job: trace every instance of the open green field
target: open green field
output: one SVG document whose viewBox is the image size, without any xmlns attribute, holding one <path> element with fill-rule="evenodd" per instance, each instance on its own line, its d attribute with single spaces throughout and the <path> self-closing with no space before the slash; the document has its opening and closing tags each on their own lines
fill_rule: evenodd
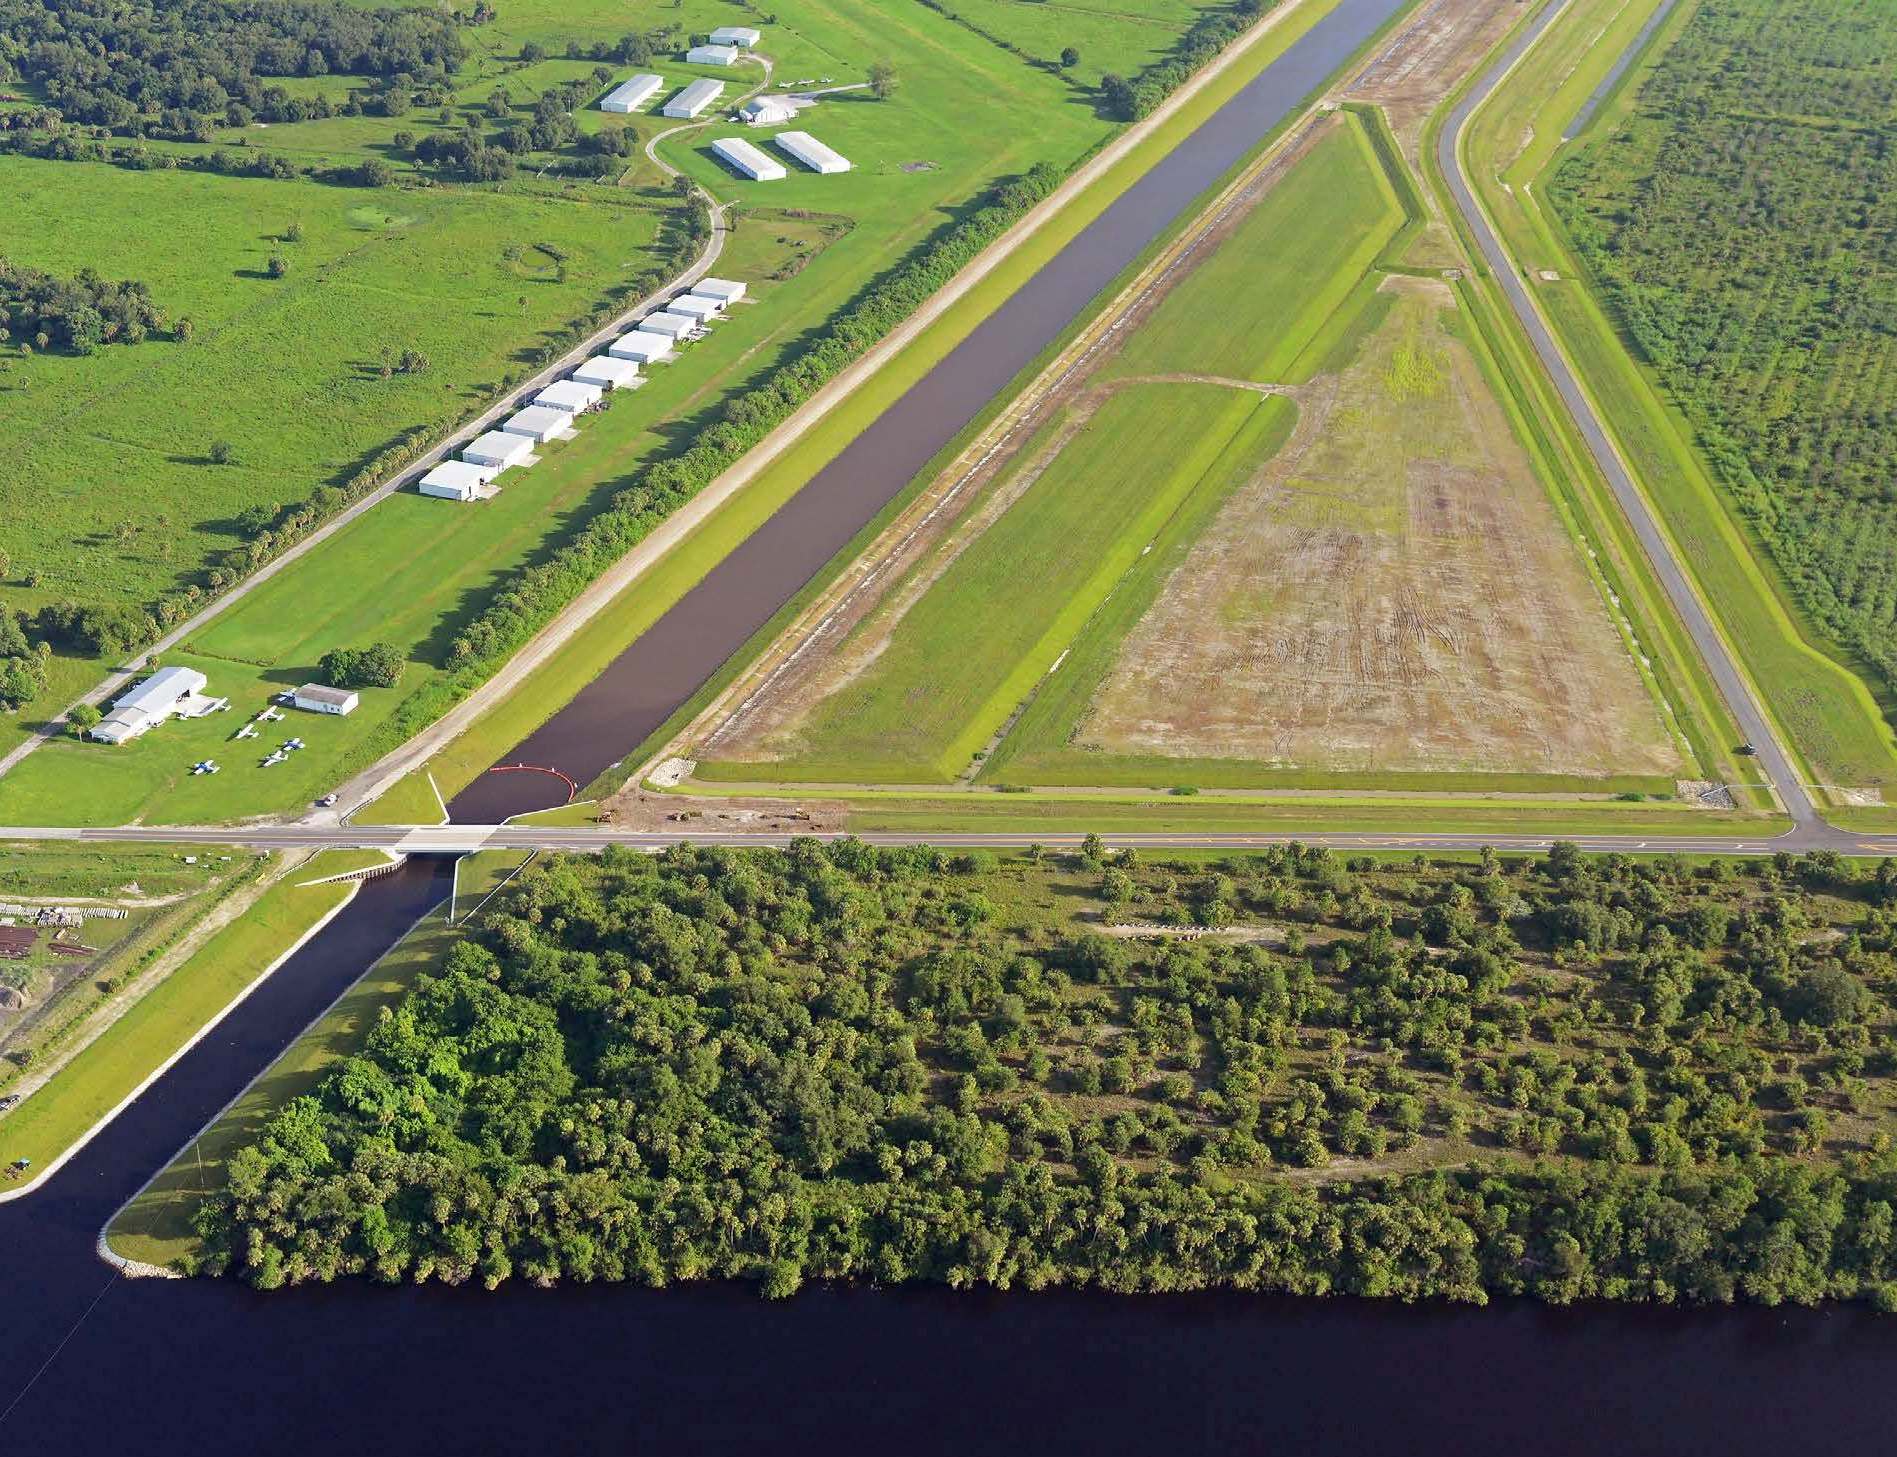
<svg viewBox="0 0 1897 1457">
<path fill-rule="evenodd" d="M 238 996 L 301 937 L 350 898 L 352 883 L 305 886 L 298 882 L 359 867 L 366 862 L 361 851 L 323 852 L 291 866 L 263 896 L 205 942 L 188 960 L 145 993 L 45 1085 L 0 1119 L 0 1164 L 28 1157 L 36 1174 L 60 1157 Z"/>
<path fill-rule="evenodd" d="M 256 1137 L 272 1114 L 293 1098 L 309 1093 L 335 1064 L 355 1053 L 380 1013 L 409 990 L 417 976 L 436 967 L 456 937 L 438 909 L 372 967 L 314 1025 L 293 1043 L 255 1082 L 115 1217 L 108 1231 L 111 1248 L 123 1257 L 154 1265 L 167 1265 L 196 1246 L 190 1219 L 200 1200 L 223 1183 L 225 1158 Z"/>
<path fill-rule="evenodd" d="M 53 842 L 0 842 L 0 898 L 71 898 L 167 897 L 188 894 L 208 888 L 226 867 L 230 852 L 214 847 L 186 849 L 160 845 L 88 841 L 83 844 Z"/>
<path fill-rule="evenodd" d="M 1540 303 L 1679 549 L 1696 574 L 1728 637 L 1794 749 L 1821 784 L 1883 785 L 1897 772 L 1890 731 L 1864 678 L 1851 670 L 1851 656 L 1801 612 L 1763 546 L 1734 512 L 1732 498 L 1714 482 L 1677 403 L 1605 311 L 1557 213 L 1540 204 L 1552 174 L 1581 147 L 1616 149 L 1646 77 L 1691 20 L 1695 7 L 1681 5 L 1579 139 L 1564 145 L 1561 138 L 1574 114 L 1654 9 L 1654 0 L 1587 0 L 1570 8 L 1471 125 L 1465 144 L 1472 178 L 1509 246 L 1531 276 L 1552 269 L 1563 281 L 1541 285 Z"/>
</svg>

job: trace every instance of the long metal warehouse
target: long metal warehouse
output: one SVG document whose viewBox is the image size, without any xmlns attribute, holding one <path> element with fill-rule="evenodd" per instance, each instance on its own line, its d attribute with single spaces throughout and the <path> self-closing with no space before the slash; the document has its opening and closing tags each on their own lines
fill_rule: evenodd
<svg viewBox="0 0 1897 1457">
<path fill-rule="evenodd" d="M 665 359 L 674 351 L 674 343 L 670 337 L 655 332 L 638 329 L 624 335 L 610 346 L 608 352 L 611 357 L 643 364 Z"/>
<path fill-rule="evenodd" d="M 666 311 L 662 311 L 647 316 L 638 322 L 640 330 L 650 333 L 662 335 L 673 340 L 683 338 L 696 332 L 700 326 L 699 321 L 686 315 Z"/>
<path fill-rule="evenodd" d="M 785 131 L 773 139 L 776 146 L 805 167 L 822 174 L 835 174 L 850 171 L 852 163 L 805 131 Z"/>
<path fill-rule="evenodd" d="M 786 169 L 751 143 L 739 138 L 723 138 L 713 142 L 712 151 L 729 166 L 750 179 L 760 181 L 781 180 L 787 176 Z"/>
<path fill-rule="evenodd" d="M 696 117 L 721 96 L 725 88 L 725 82 L 705 78 L 693 81 L 664 104 L 662 114 L 669 118 L 687 119 Z"/>
<path fill-rule="evenodd" d="M 613 113 L 632 113 L 649 101 L 664 85 L 662 78 L 656 74 L 642 73 L 633 76 L 613 89 L 600 101 L 600 110 Z"/>
<path fill-rule="evenodd" d="M 571 378 L 579 382 L 598 386 L 604 390 L 612 390 L 636 385 L 639 377 L 639 367 L 636 361 L 603 354 L 594 356 L 575 369 Z"/>
<path fill-rule="evenodd" d="M 524 436 L 491 429 L 462 450 L 460 459 L 471 464 L 502 469 L 522 464 L 531 456 L 533 442 Z"/>
</svg>

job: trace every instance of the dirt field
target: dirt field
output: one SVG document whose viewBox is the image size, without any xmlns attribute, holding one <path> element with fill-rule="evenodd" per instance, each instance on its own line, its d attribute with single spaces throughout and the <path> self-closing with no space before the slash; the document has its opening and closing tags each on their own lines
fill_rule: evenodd
<svg viewBox="0 0 1897 1457">
<path fill-rule="evenodd" d="M 1301 421 L 1290 445 L 1230 499 L 1129 637 L 1076 732 L 1076 747 L 1127 755 L 1220 758 L 1341 771 L 1524 771 L 1593 774 L 1675 773 L 1682 762 L 1607 613 L 1469 350 L 1442 327 L 1455 296 L 1436 281 L 1389 278 L 1394 304 L 1351 368 L 1300 391 Z"/>
</svg>

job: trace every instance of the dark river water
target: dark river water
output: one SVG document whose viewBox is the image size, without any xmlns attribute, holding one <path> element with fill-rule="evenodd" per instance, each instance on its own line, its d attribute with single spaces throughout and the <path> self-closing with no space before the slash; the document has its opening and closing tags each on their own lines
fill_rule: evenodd
<svg viewBox="0 0 1897 1457">
<path fill-rule="evenodd" d="M 0 1213 L 0 1453 L 671 1452 L 1085 1452 L 1773 1453 L 1888 1451 L 1897 1410 L 1897 1327 L 1852 1311 L 1682 1313 L 1510 1305 L 1478 1310 L 1216 1296 L 1178 1298 L 816 1289 L 774 1306 L 739 1288 L 387 1289 L 361 1284 L 259 1295 L 227 1282 L 120 1280 L 93 1255 L 95 1233 L 128 1196 L 446 890 L 447 861 L 418 860 L 376 882 L 39 1192 Z M 1392 12 L 1397 0 L 1348 1 L 1102 217 L 573 703 L 505 760 L 557 766 L 583 784 L 635 746 L 715 670 L 1186 205 L 1231 166 Z M 482 822 L 543 805 L 547 776 L 497 773 L 454 801 L 456 819 Z"/>
</svg>

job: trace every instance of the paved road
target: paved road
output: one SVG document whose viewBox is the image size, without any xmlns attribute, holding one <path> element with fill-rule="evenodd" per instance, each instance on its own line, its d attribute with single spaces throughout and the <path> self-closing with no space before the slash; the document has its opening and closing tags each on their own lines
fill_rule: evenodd
<svg viewBox="0 0 1897 1457">
<path fill-rule="evenodd" d="M 434 826 L 323 826 L 319 825 L 74 828 L 0 827 L 0 840 L 121 842 L 241 846 L 260 849 L 337 848 L 379 849 L 404 854 L 458 854 L 476 850 L 510 848 L 591 852 L 613 845 L 655 851 L 674 845 L 782 846 L 794 838 L 791 832 L 634 830 L 610 825 L 551 827 L 518 824 Z M 1838 830 L 1819 822 L 1776 835 L 1712 836 L 1653 833 L 1582 835 L 1375 832 L 1287 831 L 1258 832 L 1146 831 L 1103 835 L 1114 846 L 1245 849 L 1292 842 L 1339 848 L 1431 851 L 1480 849 L 1537 850 L 1561 838 L 1593 851 L 1751 855 L 1829 849 L 1862 856 L 1897 856 L 1897 835 L 1859 834 Z M 1058 849 L 1078 845 L 1084 832 L 1035 831 L 859 833 L 852 836 L 873 844 L 1013 848 L 1036 844 Z M 843 832 L 811 832 L 813 838 L 843 839 Z"/>
<path fill-rule="evenodd" d="M 1759 764 L 1798 828 L 1819 833 L 1825 828 L 1798 772 L 1609 434 L 1594 405 L 1581 386 L 1516 265 L 1509 256 L 1474 193 L 1463 168 L 1459 146 L 1469 117 L 1489 98 L 1534 43 L 1567 6 L 1556 0 L 1512 43 L 1504 55 L 1452 111 L 1438 141 L 1438 160 L 1455 202 L 1545 369 L 1571 414 L 1650 561 L 1655 574 L 1686 627 L 1739 726 L 1757 752 Z"/>
</svg>

